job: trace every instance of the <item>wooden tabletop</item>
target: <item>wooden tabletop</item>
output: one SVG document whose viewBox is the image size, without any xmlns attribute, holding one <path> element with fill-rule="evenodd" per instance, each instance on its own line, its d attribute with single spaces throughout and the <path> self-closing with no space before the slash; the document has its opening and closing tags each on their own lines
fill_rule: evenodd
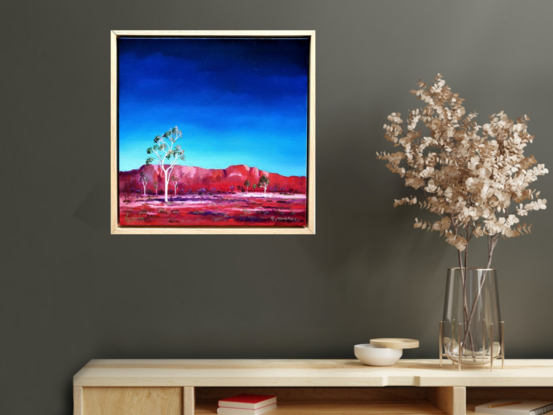
<svg viewBox="0 0 553 415">
<path fill-rule="evenodd" d="M 370 386 L 374 387 L 391 386 L 553 386 L 553 360 L 506 360 L 504 369 L 500 369 L 500 362 L 492 373 L 488 368 L 475 368 L 464 366 L 460 373 L 448 360 L 444 361 L 444 367 L 440 370 L 438 360 L 401 360 L 392 367 L 376 367 L 364 366 L 357 360 L 92 360 L 74 376 L 74 386 L 90 387 L 95 386 L 217 386 L 276 387 L 280 386 L 297 387 L 357 387 Z"/>
</svg>

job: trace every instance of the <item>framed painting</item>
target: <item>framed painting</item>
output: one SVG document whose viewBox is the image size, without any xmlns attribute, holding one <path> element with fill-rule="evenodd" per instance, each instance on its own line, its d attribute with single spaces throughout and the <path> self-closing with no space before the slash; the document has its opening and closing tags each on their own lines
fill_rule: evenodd
<svg viewBox="0 0 553 415">
<path fill-rule="evenodd" d="M 315 31 L 111 31 L 111 234 L 315 234 Z"/>
</svg>

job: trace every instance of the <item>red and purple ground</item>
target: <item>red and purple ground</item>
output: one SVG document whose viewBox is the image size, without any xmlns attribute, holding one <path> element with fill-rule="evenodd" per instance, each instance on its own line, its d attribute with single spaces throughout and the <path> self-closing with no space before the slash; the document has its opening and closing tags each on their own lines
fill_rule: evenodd
<svg viewBox="0 0 553 415">
<path fill-rule="evenodd" d="M 256 193 L 237 193 L 189 194 L 173 196 L 166 204 L 162 195 L 157 196 L 153 195 L 143 196 L 128 194 L 120 195 L 119 206 L 119 222 L 122 227 L 293 227 L 306 227 L 306 194 Z"/>
</svg>

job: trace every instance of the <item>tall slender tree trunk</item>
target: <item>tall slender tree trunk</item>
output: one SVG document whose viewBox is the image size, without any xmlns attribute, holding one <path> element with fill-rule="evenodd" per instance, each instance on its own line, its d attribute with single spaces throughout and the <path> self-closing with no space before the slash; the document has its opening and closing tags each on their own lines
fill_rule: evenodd
<svg viewBox="0 0 553 415">
<path fill-rule="evenodd" d="M 168 202 L 168 188 L 169 182 L 166 177 L 165 180 L 165 202 Z M 167 177 L 167 174 L 166 175 Z"/>
</svg>

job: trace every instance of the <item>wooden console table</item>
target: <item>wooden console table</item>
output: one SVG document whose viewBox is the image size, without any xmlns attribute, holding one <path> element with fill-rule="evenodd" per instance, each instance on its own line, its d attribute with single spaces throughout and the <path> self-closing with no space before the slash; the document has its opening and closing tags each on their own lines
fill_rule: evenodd
<svg viewBox="0 0 553 415">
<path fill-rule="evenodd" d="M 504 369 L 486 369 L 465 367 L 460 372 L 447 361 L 440 370 L 438 360 L 400 360 L 395 366 L 382 368 L 364 366 L 356 360 L 92 360 L 74 376 L 74 415 L 200 415 L 215 414 L 218 399 L 245 392 L 277 395 L 278 408 L 268 415 L 345 415 L 379 414 L 454 415 L 471 414 L 475 405 L 496 399 L 515 398 L 553 399 L 553 360 L 506 360 Z"/>
</svg>

